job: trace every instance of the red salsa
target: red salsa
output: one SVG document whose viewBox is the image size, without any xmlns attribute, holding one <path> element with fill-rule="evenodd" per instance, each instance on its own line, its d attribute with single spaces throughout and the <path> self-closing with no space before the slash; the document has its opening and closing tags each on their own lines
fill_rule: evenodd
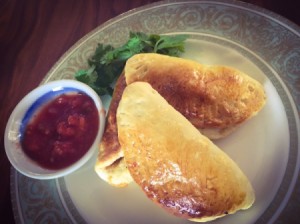
<svg viewBox="0 0 300 224">
<path fill-rule="evenodd" d="M 28 124 L 22 137 L 21 143 L 24 151 L 29 157 L 45 168 L 52 169 L 59 169 L 67 167 L 81 158 L 88 150 L 93 143 L 98 131 L 99 121 L 98 111 L 92 99 L 84 93 L 74 93 L 70 94 L 62 94 L 52 100 L 39 111 L 31 120 Z"/>
</svg>

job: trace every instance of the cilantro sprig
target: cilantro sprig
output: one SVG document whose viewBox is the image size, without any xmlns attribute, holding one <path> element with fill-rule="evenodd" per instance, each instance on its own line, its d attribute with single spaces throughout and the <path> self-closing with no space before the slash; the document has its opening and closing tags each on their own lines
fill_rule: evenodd
<svg viewBox="0 0 300 224">
<path fill-rule="evenodd" d="M 99 96 L 107 94 L 112 95 L 113 91 L 112 84 L 121 74 L 127 60 L 134 55 L 140 53 L 158 53 L 173 56 L 179 56 L 184 50 L 184 41 L 189 37 L 186 35 L 176 35 L 172 36 L 152 34 L 148 35 L 141 32 L 130 32 L 128 41 L 122 46 L 115 48 L 111 45 L 107 45 L 100 43 L 98 45 L 93 56 L 88 61 L 89 68 L 86 70 L 80 70 L 75 73 L 75 78 L 80 81 L 87 84 L 97 92 Z"/>
</svg>

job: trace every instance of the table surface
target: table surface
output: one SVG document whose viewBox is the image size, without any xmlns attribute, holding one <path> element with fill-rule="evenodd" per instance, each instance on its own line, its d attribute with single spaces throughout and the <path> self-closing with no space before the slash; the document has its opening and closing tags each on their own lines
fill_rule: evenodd
<svg viewBox="0 0 300 224">
<path fill-rule="evenodd" d="M 120 1 L 114 0 L 107 1 L 93 0 L 86 1 L 82 0 L 54 1 L 24 0 L 0 0 L 0 102 L 0 174 L 1 178 L 0 191 L 0 217 L 2 223 L 14 223 L 13 213 L 11 204 L 10 189 L 10 164 L 5 154 L 3 137 L 6 123 L 11 112 L 21 98 L 40 83 L 47 72 L 62 55 L 67 50 L 77 41 L 83 36 L 106 21 L 120 14 L 129 10 L 156 1 L 152 0 L 124 0 Z M 267 0 L 248 0 L 248 2 L 270 10 L 287 18 L 300 26 L 300 14 L 297 12 L 292 0 L 277 1 Z M 294 192 L 292 196 L 292 200 L 284 212 L 280 217 L 281 223 L 296 223 L 298 214 L 300 210 L 300 195 Z"/>
</svg>

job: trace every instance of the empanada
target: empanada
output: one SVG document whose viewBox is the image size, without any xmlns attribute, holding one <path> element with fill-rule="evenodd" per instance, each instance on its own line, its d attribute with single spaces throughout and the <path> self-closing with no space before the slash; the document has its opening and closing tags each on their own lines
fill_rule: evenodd
<svg viewBox="0 0 300 224">
<path fill-rule="evenodd" d="M 134 82 L 126 87 L 123 94 L 117 110 L 117 121 L 119 142 L 124 153 L 124 158 L 129 171 L 133 179 L 142 189 L 149 198 L 167 211 L 177 216 L 195 221 L 206 221 L 234 213 L 238 210 L 249 208 L 253 203 L 255 198 L 253 189 L 249 180 L 233 160 L 206 137 L 199 132 L 183 115 L 176 110 L 155 90 L 147 82 Z"/>
</svg>

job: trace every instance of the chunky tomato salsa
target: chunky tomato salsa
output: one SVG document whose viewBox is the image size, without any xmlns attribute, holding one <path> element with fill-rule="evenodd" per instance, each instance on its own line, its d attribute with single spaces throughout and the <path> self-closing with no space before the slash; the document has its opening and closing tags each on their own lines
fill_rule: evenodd
<svg viewBox="0 0 300 224">
<path fill-rule="evenodd" d="M 88 150 L 91 146 L 97 134 L 99 123 L 98 111 L 92 99 L 84 93 L 73 93 L 71 94 L 63 94 L 58 96 L 42 108 L 29 122 L 21 139 L 21 144 L 24 151 L 29 157 L 45 168 L 52 169 L 61 169 L 67 167 L 81 158 Z"/>
</svg>

